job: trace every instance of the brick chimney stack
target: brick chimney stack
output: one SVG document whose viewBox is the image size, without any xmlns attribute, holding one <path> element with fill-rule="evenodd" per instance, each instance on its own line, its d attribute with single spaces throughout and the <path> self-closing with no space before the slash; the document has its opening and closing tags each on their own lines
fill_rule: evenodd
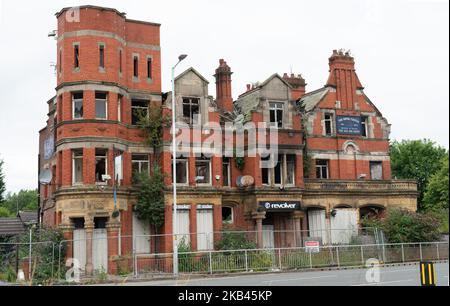
<svg viewBox="0 0 450 306">
<path fill-rule="evenodd" d="M 356 73 L 355 66 L 355 62 L 349 51 L 345 52 L 342 50 L 334 50 L 333 54 L 329 60 L 330 70 L 330 75 L 326 85 L 336 88 L 336 92 L 337 100 L 341 102 L 342 108 L 349 110 L 354 110 L 354 104 L 357 100 L 357 90 L 362 90 L 364 89 Z"/>
<path fill-rule="evenodd" d="M 292 93 L 292 97 L 294 100 L 298 100 L 304 96 L 306 92 L 306 87 L 307 85 L 305 79 L 300 75 L 296 76 L 292 73 L 289 77 L 287 73 L 285 73 L 283 77 L 284 80 L 293 87 Z"/>
<path fill-rule="evenodd" d="M 225 111 L 229 112 L 233 112 L 234 106 L 232 95 L 232 82 L 231 78 L 232 74 L 231 69 L 227 64 L 226 60 L 220 59 L 220 66 L 216 70 L 215 79 L 216 77 L 216 87 L 217 93 L 216 91 L 217 103 L 218 107 Z"/>
</svg>

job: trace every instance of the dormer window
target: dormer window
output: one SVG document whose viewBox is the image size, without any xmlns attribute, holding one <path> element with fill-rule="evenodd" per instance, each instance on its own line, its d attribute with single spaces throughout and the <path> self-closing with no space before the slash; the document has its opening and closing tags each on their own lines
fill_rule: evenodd
<svg viewBox="0 0 450 306">
<path fill-rule="evenodd" d="M 283 103 L 270 103 L 270 126 L 273 127 L 279 128 L 283 128 L 284 107 Z"/>
<path fill-rule="evenodd" d="M 197 123 L 197 119 L 200 113 L 200 99 L 198 98 L 183 98 L 183 116 L 187 121 L 190 125 Z"/>
</svg>

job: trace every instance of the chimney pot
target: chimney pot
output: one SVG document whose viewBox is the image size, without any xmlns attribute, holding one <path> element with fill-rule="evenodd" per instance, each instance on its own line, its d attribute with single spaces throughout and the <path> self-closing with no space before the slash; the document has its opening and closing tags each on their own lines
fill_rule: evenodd
<svg viewBox="0 0 450 306">
<path fill-rule="evenodd" d="M 285 72 L 283 78 L 286 79 L 288 78 L 288 74 L 286 73 Z"/>
<path fill-rule="evenodd" d="M 247 91 L 250 91 L 251 89 L 251 84 L 247 84 Z"/>
</svg>

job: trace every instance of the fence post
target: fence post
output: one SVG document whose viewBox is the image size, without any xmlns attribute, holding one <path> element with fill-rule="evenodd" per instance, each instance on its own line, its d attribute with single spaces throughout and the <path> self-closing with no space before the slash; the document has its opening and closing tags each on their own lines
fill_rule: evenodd
<svg viewBox="0 0 450 306">
<path fill-rule="evenodd" d="M 436 243 L 437 257 L 438 262 L 440 259 L 439 247 L 439 243 Z"/>
<path fill-rule="evenodd" d="M 279 264 L 280 271 L 282 271 L 282 266 L 281 253 L 281 249 L 278 249 Z"/>
<path fill-rule="evenodd" d="M 55 253 L 54 255 L 55 251 L 54 253 L 55 249 L 55 243 L 52 243 L 52 259 L 51 274 L 51 278 L 53 283 L 54 277 L 54 267 Z"/>
<path fill-rule="evenodd" d="M 423 259 L 422 247 L 422 243 L 419 244 L 420 254 L 420 261 L 424 260 Z"/>
<path fill-rule="evenodd" d="M 405 263 L 405 254 L 404 249 L 404 245 L 402 242 L 401 246 L 402 254 L 402 262 Z"/>
<path fill-rule="evenodd" d="M 336 251 L 337 263 L 339 269 L 340 267 L 340 261 L 339 250 L 339 246 L 336 246 Z"/>
<path fill-rule="evenodd" d="M 364 246 L 361 246 L 361 257 L 363 267 L 365 263 L 364 260 L 364 249 L 363 251 Z"/>
<path fill-rule="evenodd" d="M 311 270 L 313 266 L 312 263 L 312 253 L 313 252 L 309 251 L 309 255 L 310 265 Z"/>
<path fill-rule="evenodd" d="M 132 247 L 133 253 L 133 270 L 134 278 L 138 278 L 137 255 L 136 248 L 136 236 L 134 236 L 133 238 L 132 236 L 133 249 Z"/>
<path fill-rule="evenodd" d="M 213 272 L 212 257 L 212 252 L 209 252 L 209 265 L 210 273 L 212 276 Z"/>
<path fill-rule="evenodd" d="M 245 250 L 245 264 L 246 272 L 247 272 L 249 271 L 248 266 L 248 252 L 249 251 Z"/>
<path fill-rule="evenodd" d="M 59 252 L 58 259 L 58 278 L 59 280 L 63 279 L 61 277 L 61 250 L 63 241 L 61 241 L 59 245 L 59 249 L 58 254 Z"/>
</svg>

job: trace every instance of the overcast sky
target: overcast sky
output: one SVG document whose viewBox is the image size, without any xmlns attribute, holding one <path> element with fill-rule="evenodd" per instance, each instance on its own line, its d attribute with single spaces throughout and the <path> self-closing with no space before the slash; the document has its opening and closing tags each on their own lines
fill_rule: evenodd
<svg viewBox="0 0 450 306">
<path fill-rule="evenodd" d="M 392 140 L 429 138 L 448 148 L 449 116 L 449 9 L 448 0 L 409 0 L 387 1 L 358 0 L 350 1 L 245 0 L 209 1 L 205 0 L 123 1 L 42 1 L 0 0 L 0 159 L 4 159 L 7 189 L 14 192 L 37 187 L 38 131 L 45 126 L 47 107 L 46 101 L 55 94 L 56 79 L 51 63 L 56 61 L 56 41 L 46 35 L 57 27 L 55 13 L 64 7 L 88 4 L 112 7 L 127 13 L 128 18 L 162 23 L 163 91 L 170 91 L 170 67 L 175 64 L 178 54 L 187 53 L 190 57 L 178 68 L 180 73 L 192 65 L 210 81 L 210 94 L 216 95 L 213 74 L 223 57 L 233 69 L 233 93 L 235 98 L 246 89 L 246 84 L 264 80 L 274 73 L 302 73 L 308 82 L 308 92 L 322 87 L 328 79 L 328 61 L 333 49 L 350 49 L 356 60 L 357 70 L 367 94 L 393 126 Z"/>
</svg>

